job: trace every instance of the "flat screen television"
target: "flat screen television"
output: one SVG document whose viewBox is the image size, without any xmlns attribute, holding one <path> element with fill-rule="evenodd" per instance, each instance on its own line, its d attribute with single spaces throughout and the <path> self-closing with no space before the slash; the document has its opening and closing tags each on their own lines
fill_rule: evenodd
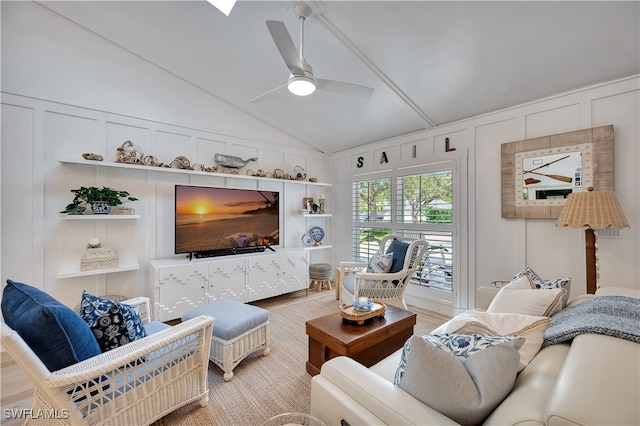
<svg viewBox="0 0 640 426">
<path fill-rule="evenodd" d="M 279 192 L 274 191 L 179 185 L 175 185 L 175 254 L 188 253 L 193 254 L 197 257 L 203 257 L 259 251 L 279 244 Z"/>
</svg>

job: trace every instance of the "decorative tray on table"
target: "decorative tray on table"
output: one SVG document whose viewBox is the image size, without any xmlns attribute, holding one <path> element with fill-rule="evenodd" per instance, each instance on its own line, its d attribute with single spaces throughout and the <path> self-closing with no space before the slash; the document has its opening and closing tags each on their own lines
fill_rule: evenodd
<svg viewBox="0 0 640 426">
<path fill-rule="evenodd" d="M 371 306 L 370 309 L 364 310 L 360 309 L 359 310 L 357 306 L 351 305 L 346 306 L 341 309 L 341 316 L 346 320 L 355 322 L 359 325 L 363 325 L 365 321 L 371 318 L 384 316 L 386 311 L 386 304 L 376 301 L 371 301 L 373 302 L 369 302 Z"/>
</svg>

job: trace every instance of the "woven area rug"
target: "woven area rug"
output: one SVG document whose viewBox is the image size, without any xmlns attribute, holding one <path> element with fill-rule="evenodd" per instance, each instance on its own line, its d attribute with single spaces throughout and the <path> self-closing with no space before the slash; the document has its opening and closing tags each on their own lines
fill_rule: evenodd
<svg viewBox="0 0 640 426">
<path fill-rule="evenodd" d="M 210 362 L 209 375 L 210 398 L 208 406 L 203 408 L 195 402 L 177 410 L 154 423 L 154 426 L 183 425 L 258 425 L 273 416 L 287 412 L 309 412 L 310 404 L 310 388 L 311 378 L 304 367 L 308 357 L 308 338 L 305 331 L 305 322 L 310 319 L 335 312 L 339 309 L 333 292 L 312 295 L 289 303 L 268 307 L 270 314 L 270 340 L 271 353 L 267 356 L 261 356 L 259 352 L 246 358 L 234 370 L 234 378 L 229 382 L 225 382 L 222 377 L 222 371 Z M 427 333 L 445 322 L 447 318 L 419 311 L 414 333 L 420 335 Z"/>
</svg>

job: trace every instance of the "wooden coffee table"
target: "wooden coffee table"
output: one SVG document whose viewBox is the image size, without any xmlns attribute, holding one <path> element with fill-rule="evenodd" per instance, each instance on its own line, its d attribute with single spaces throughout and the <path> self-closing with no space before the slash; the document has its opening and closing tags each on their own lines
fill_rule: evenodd
<svg viewBox="0 0 640 426">
<path fill-rule="evenodd" d="M 406 310 L 387 305 L 385 316 L 373 318 L 363 325 L 357 325 L 345 322 L 339 312 L 310 320 L 306 322 L 306 333 L 309 337 L 309 357 L 306 366 L 307 372 L 312 376 L 318 374 L 323 363 L 332 358 L 339 356 L 347 356 L 369 367 L 383 359 L 402 347 L 405 342 L 413 333 L 413 328 L 416 323 L 416 314 Z"/>
</svg>

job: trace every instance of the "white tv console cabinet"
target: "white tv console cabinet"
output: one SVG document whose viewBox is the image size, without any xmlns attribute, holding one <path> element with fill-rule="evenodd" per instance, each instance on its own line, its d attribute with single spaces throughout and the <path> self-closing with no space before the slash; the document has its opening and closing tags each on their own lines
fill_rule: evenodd
<svg viewBox="0 0 640 426">
<path fill-rule="evenodd" d="M 198 306 L 220 299 L 234 300 L 245 303 L 308 288 L 309 251 L 301 248 L 294 249 L 277 249 L 275 253 L 270 251 L 191 260 L 178 258 L 150 261 L 152 272 L 153 316 L 155 320 L 166 321 L 179 318 L 188 311 Z"/>
</svg>

